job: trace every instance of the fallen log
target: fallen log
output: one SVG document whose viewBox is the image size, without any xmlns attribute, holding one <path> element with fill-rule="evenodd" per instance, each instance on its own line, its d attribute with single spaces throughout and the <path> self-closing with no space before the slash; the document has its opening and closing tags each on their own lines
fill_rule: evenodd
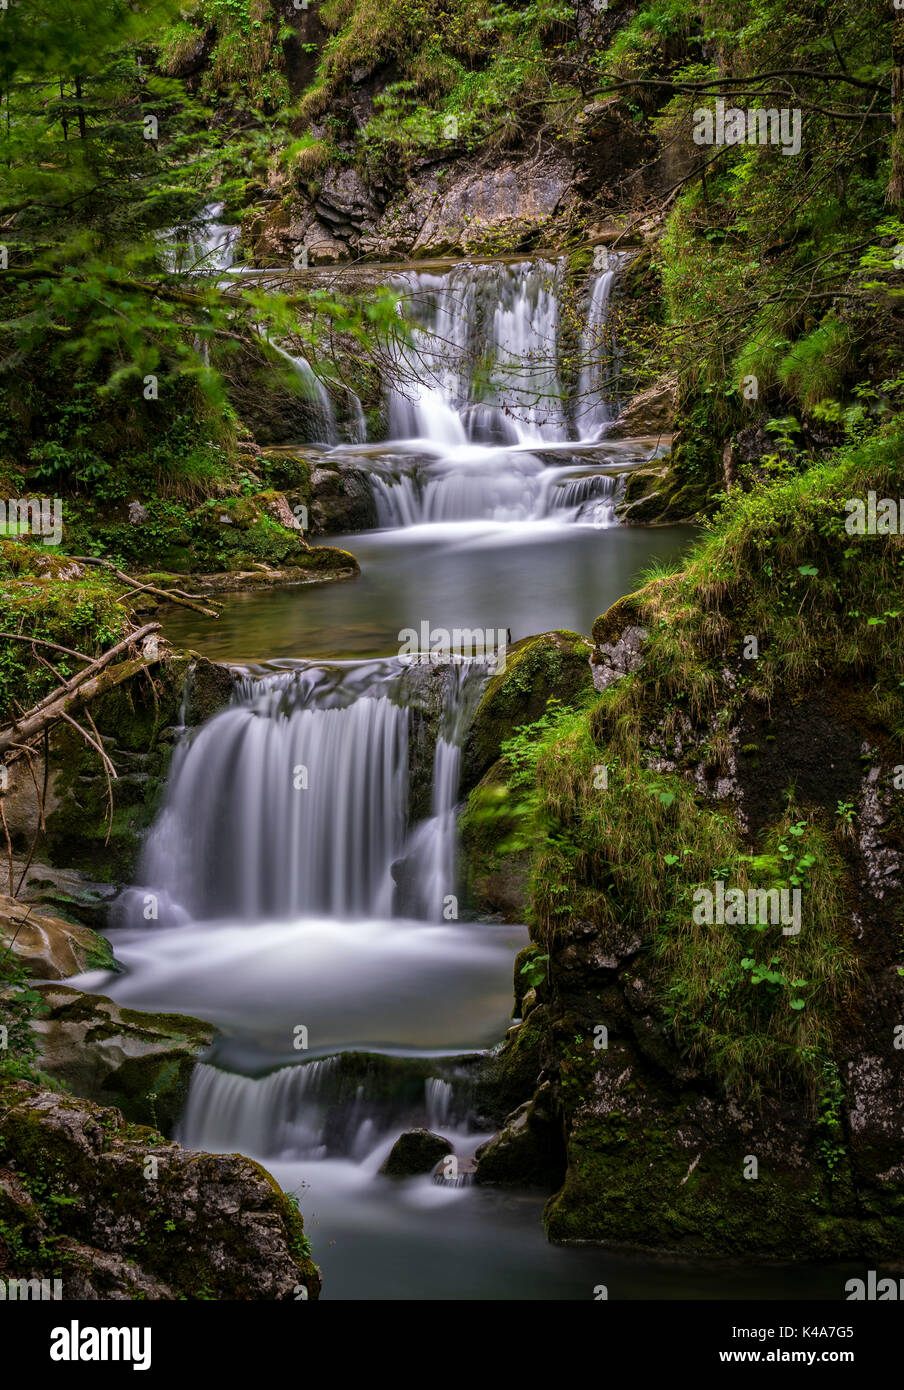
<svg viewBox="0 0 904 1390">
<path fill-rule="evenodd" d="M 51 704 L 35 710 L 30 710 L 13 725 L 0 730 L 0 755 L 15 744 L 26 742 L 59 720 L 132 677 L 142 670 L 158 663 L 162 658 L 158 655 L 131 659 L 112 667 L 107 666 L 93 677 L 62 695 Z"/>
<path fill-rule="evenodd" d="M 93 659 L 82 655 L 80 659 L 88 661 L 88 665 L 74 675 L 69 681 L 50 692 L 27 712 L 27 716 L 34 715 L 83 683 L 98 671 L 109 665 L 112 660 L 130 646 L 140 642 L 151 633 L 160 630 L 161 625 L 157 623 L 149 623 L 129 634 L 117 644 L 102 654 L 99 658 Z M 18 727 L 21 721 L 15 721 L 14 727 Z"/>
</svg>

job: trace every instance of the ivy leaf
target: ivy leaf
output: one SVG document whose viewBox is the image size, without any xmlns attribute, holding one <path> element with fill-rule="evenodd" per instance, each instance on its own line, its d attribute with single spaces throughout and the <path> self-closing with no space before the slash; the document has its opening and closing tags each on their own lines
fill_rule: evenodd
<svg viewBox="0 0 904 1390">
<path fill-rule="evenodd" d="M 667 854 L 664 858 L 665 864 L 669 866 L 673 865 L 679 862 L 679 856 L 672 854 Z"/>
<path fill-rule="evenodd" d="M 808 576 L 817 577 L 819 572 L 817 568 L 813 566 L 808 565 L 806 566 L 798 566 L 798 572 L 803 576 Z"/>
<path fill-rule="evenodd" d="M 805 1002 L 803 999 L 795 998 L 790 1001 L 790 1006 L 792 1010 L 802 1010 L 805 1006 Z"/>
</svg>

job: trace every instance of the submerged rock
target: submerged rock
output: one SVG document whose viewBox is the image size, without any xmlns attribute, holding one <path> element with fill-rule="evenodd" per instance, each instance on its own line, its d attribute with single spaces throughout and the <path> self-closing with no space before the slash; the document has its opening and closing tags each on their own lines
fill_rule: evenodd
<svg viewBox="0 0 904 1390">
<path fill-rule="evenodd" d="M 147 1128 L 126 1123 L 119 1111 L 20 1082 L 0 1084 L 0 1267 L 9 1278 L 61 1278 L 63 1299 L 112 1300 L 293 1300 L 318 1297 L 322 1280 L 310 1256 L 300 1214 L 269 1173 L 253 1161 L 236 1154 L 216 1155 L 188 1151 Z"/>
<path fill-rule="evenodd" d="M 446 1139 L 424 1128 L 417 1128 L 402 1134 L 396 1142 L 380 1170 L 383 1174 L 394 1177 L 407 1177 L 431 1172 L 445 1156 L 454 1152 L 452 1144 Z"/>
</svg>

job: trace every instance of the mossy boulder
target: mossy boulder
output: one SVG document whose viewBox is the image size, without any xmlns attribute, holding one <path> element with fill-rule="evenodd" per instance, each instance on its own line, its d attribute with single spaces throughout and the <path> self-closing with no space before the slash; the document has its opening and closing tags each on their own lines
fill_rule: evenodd
<svg viewBox="0 0 904 1390">
<path fill-rule="evenodd" d="M 410 1177 L 431 1172 L 445 1156 L 454 1152 L 452 1144 L 443 1137 L 423 1128 L 418 1128 L 403 1133 L 396 1142 L 379 1172 L 392 1177 Z"/>
<path fill-rule="evenodd" d="M 538 1186 L 549 1190 L 561 1182 L 565 1158 L 560 1127 L 550 1085 L 546 1083 L 531 1100 L 526 1102 L 510 1115 L 503 1129 L 477 1151 L 476 1181 L 480 1184 L 525 1187 Z"/>
<path fill-rule="evenodd" d="M 321 465 L 312 475 L 311 526 L 313 534 L 348 533 L 375 528 L 378 524 L 376 502 L 366 474 L 363 470 L 347 468 L 329 468 Z"/>
<path fill-rule="evenodd" d="M 531 1018 L 513 1025 L 508 1031 L 502 1045 L 488 1056 L 480 1071 L 476 1090 L 478 1109 L 494 1124 L 499 1124 L 526 1101 L 532 1099 L 537 1087 L 537 1079 L 543 1069 L 544 1031 L 547 1021 L 544 1006 L 540 1005 L 531 1011 Z"/>
<path fill-rule="evenodd" d="M 505 759 L 498 759 L 470 794 L 459 822 L 468 904 L 481 913 L 497 915 L 507 922 L 520 923 L 525 921 L 528 909 L 531 847 L 520 835 L 521 818 L 518 813 L 519 792 L 510 785 L 511 768 Z"/>
<path fill-rule="evenodd" d="M 184 681 L 189 662 L 187 657 L 175 657 L 160 664 L 147 677 L 126 682 L 95 702 L 91 710 L 103 745 L 119 775 L 109 785 L 96 751 L 72 727 L 59 725 L 51 738 L 52 786 L 42 852 L 51 864 L 76 869 L 100 881 L 128 881 L 134 873 L 144 835 L 156 814 L 173 747 L 173 729 L 179 724 Z"/>
<path fill-rule="evenodd" d="M 127 1122 L 117 1109 L 44 1090 L 28 1082 L 0 1083 L 0 1270 L 10 1278 L 61 1278 L 64 1300 L 278 1300 L 317 1299 L 321 1284 L 297 1208 L 268 1172 L 253 1161 L 236 1154 L 220 1155 L 192 1152 L 162 1138 L 154 1129 Z"/>
<path fill-rule="evenodd" d="M 502 743 L 519 727 L 536 721 L 545 711 L 551 696 L 565 705 L 579 706 L 592 692 L 592 679 L 588 662 L 591 649 L 586 639 L 569 630 L 558 630 L 523 639 L 509 648 L 504 669 L 491 679 L 482 697 L 465 742 L 462 769 L 462 788 L 467 791 L 474 787 L 500 756 Z"/>
<path fill-rule="evenodd" d="M 236 683 L 234 674 L 229 667 L 213 662 L 202 656 L 197 656 L 191 665 L 187 685 L 185 718 L 187 725 L 192 726 L 202 724 L 229 705 L 233 697 Z"/>
<path fill-rule="evenodd" d="M 210 1046 L 216 1031 L 211 1025 L 184 1015 L 145 1013 L 119 1006 L 106 996 L 85 993 L 61 984 L 44 984 L 38 987 L 46 1007 L 34 1025 L 40 1040 L 40 1066 L 43 1072 L 69 1087 L 74 1093 L 102 1103 L 116 1105 L 128 1119 L 172 1131 L 183 1109 L 195 1060 Z"/>
</svg>

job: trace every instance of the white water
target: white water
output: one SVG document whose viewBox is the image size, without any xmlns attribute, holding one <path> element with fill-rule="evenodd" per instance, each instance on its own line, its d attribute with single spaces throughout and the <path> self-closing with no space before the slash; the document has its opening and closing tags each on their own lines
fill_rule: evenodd
<svg viewBox="0 0 904 1390">
<path fill-rule="evenodd" d="M 169 271 L 187 274 L 218 274 L 229 270 L 234 264 L 234 250 L 240 234 L 240 227 L 220 222 L 224 209 L 224 203 L 213 203 L 204 208 L 200 219 L 186 227 L 174 227 L 161 234 L 160 239 L 165 262 Z"/>
<path fill-rule="evenodd" d="M 564 389 L 559 374 L 561 265 L 541 260 L 511 265 L 462 265 L 443 275 L 409 272 L 400 277 L 402 315 L 413 322 L 413 350 L 400 356 L 400 366 L 409 365 L 415 380 L 390 392 L 389 433 L 393 439 L 424 439 L 446 449 L 472 442 L 507 444 L 565 440 L 568 436 Z"/>
<path fill-rule="evenodd" d="M 315 440 L 329 444 L 337 443 L 339 436 L 336 420 L 336 413 L 331 395 L 325 384 L 303 356 L 294 355 L 270 339 L 270 345 L 289 363 L 299 379 L 303 395 L 313 408 L 313 432 Z M 363 420 L 360 402 L 355 396 L 359 414 Z"/>
<path fill-rule="evenodd" d="M 624 260 L 614 255 L 607 270 L 590 278 L 584 326 L 577 338 L 563 321 L 564 265 L 542 260 L 512 264 L 458 266 L 445 274 L 409 272 L 399 277 L 400 311 L 412 330 L 412 348 L 397 353 L 398 381 L 388 395 L 389 457 L 372 460 L 369 469 L 381 526 L 392 527 L 467 521 L 588 523 L 603 527 L 613 524 L 618 479 L 573 459 L 551 467 L 548 454 L 567 451 L 567 444 L 601 441 L 612 415 L 608 399 L 612 358 L 606 329 L 612 292 Z M 574 381 L 575 358 L 582 364 Z"/>
</svg>

